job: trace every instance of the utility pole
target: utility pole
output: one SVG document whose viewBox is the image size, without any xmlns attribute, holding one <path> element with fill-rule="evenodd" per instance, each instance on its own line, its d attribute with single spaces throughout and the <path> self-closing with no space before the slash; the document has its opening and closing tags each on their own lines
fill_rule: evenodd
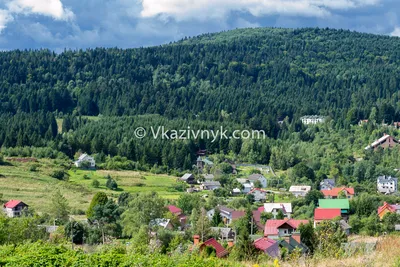
<svg viewBox="0 0 400 267">
<path fill-rule="evenodd" d="M 72 251 L 74 249 L 73 234 L 73 221 L 71 221 L 71 245 Z"/>
</svg>

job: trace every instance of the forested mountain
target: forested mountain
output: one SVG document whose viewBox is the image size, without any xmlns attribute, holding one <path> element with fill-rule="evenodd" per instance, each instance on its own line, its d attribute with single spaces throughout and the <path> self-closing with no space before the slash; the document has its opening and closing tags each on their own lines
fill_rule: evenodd
<svg viewBox="0 0 400 267">
<path fill-rule="evenodd" d="M 243 29 L 214 34 L 207 34 L 163 46 L 125 50 L 119 49 L 91 49 L 84 51 L 68 51 L 58 54 L 46 50 L 34 51 L 12 51 L 0 53 L 0 112 L 19 112 L 55 111 L 85 115 L 115 115 L 160 114 L 172 119 L 176 117 L 215 120 L 221 118 L 221 113 L 228 114 L 233 121 L 247 124 L 252 117 L 256 123 L 267 116 L 271 122 L 287 116 L 291 119 L 306 114 L 329 115 L 341 123 L 348 114 L 353 121 L 368 117 L 372 107 L 377 107 L 378 120 L 400 120 L 399 92 L 400 39 L 341 30 L 321 29 L 282 29 L 260 28 L 256 29 Z M 253 125 L 258 129 L 266 125 Z"/>
</svg>

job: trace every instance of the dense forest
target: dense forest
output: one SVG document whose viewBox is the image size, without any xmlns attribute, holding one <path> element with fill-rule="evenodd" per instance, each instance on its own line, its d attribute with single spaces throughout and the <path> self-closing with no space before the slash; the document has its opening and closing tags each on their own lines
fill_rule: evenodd
<svg viewBox="0 0 400 267">
<path fill-rule="evenodd" d="M 286 170 L 303 161 L 319 174 L 320 179 L 330 174 L 331 163 L 336 161 L 339 175 L 344 175 L 343 164 L 358 164 L 353 157 L 365 157 L 363 148 L 385 132 L 397 135 L 396 131 L 379 127 L 382 121 L 389 123 L 400 120 L 400 108 L 398 101 L 400 50 L 400 39 L 341 30 L 321 29 L 282 29 L 260 28 L 237 30 L 188 38 L 175 43 L 156 47 L 133 49 L 95 49 L 68 51 L 58 54 L 46 50 L 32 51 L 12 51 L 0 53 L 0 115 L 0 145 L 5 156 L 67 157 L 72 158 L 79 152 L 95 153 L 98 163 L 106 163 L 107 157 L 121 156 L 123 161 L 130 160 L 129 168 L 149 169 L 155 166 L 184 170 L 192 169 L 198 149 L 205 149 L 211 154 L 224 154 L 234 161 L 269 164 L 278 169 Z M 267 138 L 260 140 L 221 139 L 214 140 L 156 140 L 149 137 L 138 139 L 133 136 L 136 127 L 144 127 L 148 131 L 151 126 L 165 126 L 170 129 L 218 129 L 221 125 L 230 132 L 236 129 L 259 129 L 265 131 Z M 324 126 L 305 127 L 298 118 L 307 114 L 317 114 L 329 117 Z M 384 166 L 387 170 L 376 173 L 388 173 L 391 168 L 398 168 L 396 159 Z M 359 120 L 368 118 L 370 122 L 362 127 L 354 126 Z M 375 161 L 382 165 L 381 157 L 395 157 L 386 151 Z M 350 170 L 345 179 L 353 179 Z"/>
<path fill-rule="evenodd" d="M 171 118 L 197 118 L 205 120 L 217 120 L 227 116 L 234 121 L 247 124 L 264 121 L 267 116 L 273 121 L 281 120 L 288 116 L 292 119 L 307 114 L 329 115 L 342 123 L 349 111 L 354 119 L 367 118 L 374 106 L 378 109 L 378 120 L 400 120 L 400 108 L 397 104 L 398 98 L 400 40 L 396 38 L 359 33 L 341 30 L 319 29 L 281 29 L 261 28 L 257 29 L 243 29 L 214 34 L 207 34 L 168 45 L 136 49 L 90 49 L 83 51 L 68 51 L 58 54 L 47 50 L 33 51 L 13 51 L 0 53 L 0 111 L 14 113 L 18 112 L 57 111 L 65 114 L 74 113 L 82 115 L 119 115 L 158 114 Z M 255 126 L 266 127 L 262 124 Z"/>
</svg>

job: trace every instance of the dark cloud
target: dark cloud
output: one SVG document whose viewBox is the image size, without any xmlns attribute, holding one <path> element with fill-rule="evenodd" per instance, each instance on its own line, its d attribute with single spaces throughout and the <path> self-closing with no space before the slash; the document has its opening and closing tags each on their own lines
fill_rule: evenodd
<svg viewBox="0 0 400 267">
<path fill-rule="evenodd" d="M 6 21 L 5 26 L 0 35 L 0 49 L 49 48 L 56 51 L 61 51 L 65 48 L 114 47 L 124 48 L 157 45 L 178 40 L 186 36 L 192 36 L 204 33 L 247 27 L 323 27 L 340 28 L 372 33 L 400 35 L 400 21 L 397 10 L 400 10 L 400 1 L 388 0 L 368 1 L 375 4 L 343 9 L 327 8 L 328 16 L 311 15 L 306 10 L 301 13 L 284 13 L 274 12 L 270 14 L 264 11 L 226 9 L 221 16 L 201 17 L 186 15 L 182 17 L 172 14 L 159 13 L 146 17 L 140 15 L 143 9 L 141 1 L 129 0 L 62 0 L 64 13 L 62 15 L 59 10 L 54 14 L 40 8 L 38 13 L 31 7 L 23 12 L 15 11 L 7 13 L 13 18 Z M 0 6 L 0 10 L 8 10 L 4 3 Z M 24 4 L 26 0 L 17 0 Z M 0 11 L 0 25 L 2 20 Z M 180 0 L 172 0 L 176 3 Z M 342 0 L 343 4 L 347 0 Z M 360 0 L 356 3 L 364 2 Z"/>
</svg>

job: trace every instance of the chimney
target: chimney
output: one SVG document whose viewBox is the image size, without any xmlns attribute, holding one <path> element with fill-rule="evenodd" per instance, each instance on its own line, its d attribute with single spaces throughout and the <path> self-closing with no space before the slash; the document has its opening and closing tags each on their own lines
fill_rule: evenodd
<svg viewBox="0 0 400 267">
<path fill-rule="evenodd" d="M 300 244 L 301 242 L 301 234 L 298 232 L 293 232 L 292 237 L 294 239 Z"/>
<path fill-rule="evenodd" d="M 193 237 L 194 241 L 194 245 L 198 245 L 199 243 L 200 236 L 198 235 L 194 235 Z"/>
<path fill-rule="evenodd" d="M 233 247 L 234 245 L 234 241 L 231 239 L 229 239 L 228 242 L 228 247 Z"/>
</svg>

